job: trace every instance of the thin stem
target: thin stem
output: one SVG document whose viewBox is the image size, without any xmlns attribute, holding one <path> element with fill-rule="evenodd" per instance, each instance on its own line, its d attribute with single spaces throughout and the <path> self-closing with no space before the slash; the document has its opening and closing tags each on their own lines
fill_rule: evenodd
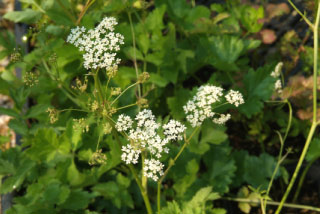
<svg viewBox="0 0 320 214">
<path fill-rule="evenodd" d="M 314 26 L 313 23 L 311 23 L 307 17 L 295 6 L 291 0 L 288 0 L 288 1 L 290 4 L 300 15 L 310 27 L 313 31 L 314 30 Z"/>
<path fill-rule="evenodd" d="M 137 105 L 137 103 L 132 103 L 134 104 L 130 104 L 125 106 L 120 107 L 116 109 L 117 111 L 122 109 L 131 107 Z"/>
<path fill-rule="evenodd" d="M 102 135 L 100 132 L 98 139 L 98 142 L 96 148 L 96 152 L 98 150 L 101 138 L 101 134 Z"/>
<path fill-rule="evenodd" d="M 147 178 L 144 174 L 143 172 L 141 173 L 142 179 L 141 177 L 142 186 L 144 190 L 146 193 L 146 195 L 148 191 L 147 186 Z M 144 169 L 145 163 L 144 164 L 146 156 L 147 155 L 145 151 L 143 151 L 141 155 L 142 165 L 142 169 Z"/>
<path fill-rule="evenodd" d="M 289 151 L 283 158 L 282 156 L 284 145 L 284 143 L 286 139 L 288 134 L 291 127 L 292 119 L 292 108 L 290 103 L 288 100 L 284 101 L 288 104 L 289 110 L 289 114 L 288 123 L 284 137 L 283 139 L 281 135 L 277 130 L 277 133 L 279 137 L 281 148 L 280 146 L 280 151 L 278 157 L 278 161 L 275 169 L 273 173 L 270 181 L 268 187 L 266 194 L 268 197 L 273 183 L 273 181 L 278 170 L 281 164 L 286 157 L 289 153 Z M 265 198 L 264 203 L 264 210 L 266 210 L 267 205 L 267 201 Z"/>
<path fill-rule="evenodd" d="M 199 129 L 201 127 L 199 126 L 195 128 L 192 133 L 187 140 L 185 136 L 185 138 L 183 146 L 180 149 L 178 153 L 174 158 L 172 161 L 172 158 L 169 162 L 169 166 L 168 167 L 158 181 L 157 194 L 157 206 L 158 214 L 160 214 L 161 206 L 160 200 L 161 194 L 161 184 L 164 179 L 168 173 L 169 171 L 175 163 L 176 161 L 184 150 L 189 143 L 192 138 Z"/>
<path fill-rule="evenodd" d="M 129 165 L 129 168 L 131 172 L 134 176 L 136 183 L 137 183 L 141 193 L 144 200 L 145 204 L 148 214 L 152 214 L 153 213 L 149 199 L 144 189 L 143 188 L 141 183 L 140 182 L 136 172 L 135 171 L 132 165 Z"/>
<path fill-rule="evenodd" d="M 134 56 L 133 57 L 133 61 L 135 69 L 137 80 L 139 76 L 138 65 L 137 67 L 136 52 L 136 46 L 135 35 L 133 26 L 132 17 L 130 12 L 128 12 L 128 16 L 130 24 L 131 31 L 132 35 L 133 48 L 133 52 Z M 138 98 L 141 98 L 142 94 L 141 93 L 141 87 L 139 83 L 138 86 Z"/>
<path fill-rule="evenodd" d="M 138 82 L 137 82 L 133 84 L 128 87 L 123 91 L 122 92 L 119 96 L 118 94 L 118 97 L 115 98 L 110 105 L 112 106 L 127 90 L 138 84 Z"/>
<path fill-rule="evenodd" d="M 96 91 L 98 91 L 98 95 L 100 100 L 100 104 L 104 105 L 103 91 L 102 90 L 100 81 L 98 76 L 99 70 L 100 69 L 96 70 L 96 71 L 93 76 L 94 76 L 95 88 Z"/>
<path fill-rule="evenodd" d="M 65 13 L 67 14 L 74 24 L 76 24 L 77 20 L 76 19 L 73 15 L 73 14 L 70 13 L 70 10 L 69 10 L 65 7 L 61 1 L 62 0 L 57 0 L 58 3 Z"/>
<path fill-rule="evenodd" d="M 297 177 L 300 170 L 301 166 L 306 154 L 309 147 L 310 143 L 315 131 L 316 127 L 316 123 L 312 123 L 312 125 L 308 135 L 307 140 L 304 147 L 293 175 L 288 186 L 284 195 L 282 198 L 278 208 L 277 209 L 275 214 L 279 214 L 290 192 Z"/>
<path fill-rule="evenodd" d="M 79 25 L 81 21 L 81 20 L 88 9 L 95 1 L 96 0 L 88 0 L 85 5 L 78 18 L 76 22 L 76 25 Z"/>
<path fill-rule="evenodd" d="M 74 111 L 85 112 L 89 113 L 90 111 L 79 109 L 62 109 L 64 110 L 59 110 L 59 112 L 70 111 Z"/>
<path fill-rule="evenodd" d="M 303 172 L 299 180 L 298 186 L 292 201 L 295 202 L 296 202 L 298 197 L 303 184 L 308 171 L 309 171 L 309 170 L 312 165 L 318 158 L 315 158 L 311 160 L 303 171 Z"/>
<path fill-rule="evenodd" d="M 320 211 L 320 208 L 310 206 L 306 205 L 295 204 L 285 203 L 282 205 L 285 207 L 297 209 L 301 209 L 315 211 Z M 258 204 L 262 203 L 258 200 L 252 200 L 245 198 L 238 198 L 224 197 L 220 199 L 225 200 L 238 202 L 249 203 L 254 203 Z M 268 201 L 268 204 L 273 206 L 277 206 L 281 203 L 273 201 Z"/>
<path fill-rule="evenodd" d="M 303 161 L 307 152 L 318 123 L 317 122 L 317 88 L 318 56 L 318 32 L 320 16 L 320 2 L 319 0 L 317 7 L 316 19 L 315 24 L 313 27 L 314 39 L 314 56 L 313 77 L 313 118 L 312 125 L 309 132 L 305 145 L 302 152 L 295 170 L 293 175 L 288 186 L 284 195 L 281 200 L 280 204 L 277 209 L 275 214 L 279 214 L 290 192 L 299 172 Z"/>
<path fill-rule="evenodd" d="M 44 66 L 46 71 L 49 75 L 51 79 L 56 81 L 62 85 L 61 89 L 66 96 L 77 105 L 80 106 L 82 106 L 80 102 L 79 104 L 78 100 L 72 96 L 74 94 L 72 93 L 71 93 L 69 88 L 64 86 L 64 83 L 60 81 L 52 75 L 50 70 L 46 62 L 42 58 L 42 62 Z"/>
</svg>

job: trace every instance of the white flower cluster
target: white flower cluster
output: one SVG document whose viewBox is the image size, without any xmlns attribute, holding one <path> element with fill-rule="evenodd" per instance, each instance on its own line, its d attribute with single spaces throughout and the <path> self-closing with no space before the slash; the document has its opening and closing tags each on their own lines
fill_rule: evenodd
<svg viewBox="0 0 320 214">
<path fill-rule="evenodd" d="M 143 167 L 144 174 L 146 177 L 151 178 L 155 181 L 157 181 L 159 178 L 157 174 L 158 174 L 158 172 L 161 177 L 163 174 L 163 170 L 164 166 L 159 160 L 153 159 L 146 159 L 144 163 L 144 169 Z"/>
<path fill-rule="evenodd" d="M 119 132 L 126 131 L 131 127 L 132 127 L 133 122 L 131 118 L 129 116 L 122 114 L 121 114 L 118 119 L 117 123 L 116 123 L 115 127 Z"/>
<path fill-rule="evenodd" d="M 105 17 L 99 24 L 95 29 L 91 29 L 87 31 L 85 27 L 78 27 L 71 29 L 71 32 L 67 38 L 67 42 L 72 44 L 79 48 L 79 50 L 84 52 L 83 56 L 84 60 L 84 67 L 87 69 L 91 69 L 104 68 L 108 70 L 116 66 L 120 63 L 120 59 L 116 58 L 116 52 L 120 50 L 120 44 L 124 44 L 124 37 L 118 33 L 114 33 L 114 26 L 118 24 L 114 17 Z"/>
<path fill-rule="evenodd" d="M 229 114 L 221 114 L 219 118 L 214 118 L 213 121 L 214 123 L 219 124 L 221 125 L 226 123 L 226 121 L 228 121 L 231 117 L 231 115 Z"/>
<path fill-rule="evenodd" d="M 237 107 L 241 104 L 245 103 L 244 102 L 244 100 L 242 94 L 240 92 L 232 90 L 230 90 L 228 94 L 225 97 L 228 103 L 229 102 L 231 104 L 235 105 Z"/>
<path fill-rule="evenodd" d="M 122 146 L 122 149 L 121 149 L 123 153 L 122 152 L 121 159 L 125 162 L 127 163 L 125 164 L 129 164 L 131 163 L 135 164 L 138 163 L 138 159 L 141 152 L 139 149 L 136 149 L 134 148 L 129 144 L 125 146 Z"/>
<path fill-rule="evenodd" d="M 279 79 L 275 82 L 275 86 L 274 87 L 277 93 L 281 94 L 282 92 L 282 84 L 280 79 Z"/>
<path fill-rule="evenodd" d="M 276 66 L 274 71 L 273 72 L 272 71 L 270 75 L 275 78 L 279 78 L 280 74 L 281 76 L 281 72 L 283 65 L 282 61 L 281 63 L 280 61 Z M 282 80 L 278 79 L 277 80 L 275 83 L 274 88 L 276 92 L 280 94 L 281 92 L 282 94 L 282 86 L 281 81 Z"/>
<path fill-rule="evenodd" d="M 221 101 L 221 97 L 223 97 L 223 88 L 215 86 L 210 85 L 206 85 L 198 88 L 196 95 L 194 96 L 192 100 L 189 100 L 185 106 L 183 106 L 184 111 L 187 115 L 186 119 L 188 120 L 192 127 L 200 126 L 204 120 L 208 118 L 212 118 L 214 123 L 221 124 L 225 123 L 230 118 L 229 114 L 225 115 L 221 114 L 219 118 L 213 118 L 216 114 L 212 109 L 212 105 Z M 237 91 L 230 90 L 230 92 L 224 96 L 227 102 L 238 107 L 239 105 L 244 103 L 243 97 L 241 93 Z"/>
<path fill-rule="evenodd" d="M 271 74 L 272 77 L 276 78 L 280 76 L 283 65 L 283 64 L 284 63 L 280 62 L 276 65 L 275 69 Z"/>
<path fill-rule="evenodd" d="M 128 139 L 131 143 L 122 147 L 123 153 L 121 157 L 123 161 L 127 164 L 137 164 L 139 156 L 142 151 L 146 151 L 150 152 L 151 156 L 159 159 L 162 155 L 163 152 L 168 153 L 169 149 L 165 146 L 171 141 L 178 140 L 182 140 L 182 135 L 186 129 L 186 127 L 178 121 L 172 120 L 162 126 L 164 133 L 163 131 L 164 139 L 158 133 L 160 126 L 155 120 L 155 116 L 153 115 L 151 110 L 144 109 L 144 110 L 138 113 L 135 118 L 136 123 L 136 127 L 133 127 L 133 122 L 129 116 L 124 115 L 120 115 L 116 123 L 115 128 L 119 131 L 128 131 Z M 157 172 L 161 175 L 163 166 L 157 159 L 152 158 L 144 164 L 148 166 L 144 172 L 149 177 L 154 179 L 158 177 Z"/>
</svg>

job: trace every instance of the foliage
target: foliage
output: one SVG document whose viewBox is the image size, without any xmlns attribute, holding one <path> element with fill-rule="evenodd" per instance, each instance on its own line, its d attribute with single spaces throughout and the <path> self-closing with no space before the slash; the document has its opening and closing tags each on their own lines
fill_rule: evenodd
<svg viewBox="0 0 320 214">
<path fill-rule="evenodd" d="M 9 31 L 0 32 L 0 59 L 13 55 L 21 57 L 19 61 L 11 61 L 0 75 L 0 93 L 9 95 L 14 102 L 14 109 L 0 108 L 0 113 L 12 116 L 9 127 L 22 137 L 20 146 L 0 152 L 0 177 L 5 178 L 0 187 L 1 194 L 16 192 L 13 205 L 6 213 L 131 213 L 146 213 L 145 199 L 136 181 L 144 177 L 140 170 L 144 166 L 136 165 L 137 177 L 121 159 L 121 145 L 126 144 L 126 138 L 117 132 L 111 122 L 116 120 L 122 112 L 132 116 L 146 105 L 158 116 L 157 123 L 166 123 L 171 118 L 186 122 L 183 107 L 201 85 L 211 84 L 239 90 L 244 96 L 245 103 L 237 108 L 229 104 L 219 106 L 214 110 L 219 114 L 230 111 L 233 119 L 225 125 L 219 125 L 207 120 L 195 132 L 187 131 L 185 137 L 192 136 L 183 153 L 177 160 L 172 160 L 184 146 L 178 142 L 169 145 L 170 151 L 161 158 L 171 170 L 162 184 L 161 213 L 180 213 L 193 214 L 204 213 L 221 214 L 226 213 L 225 207 L 217 208 L 216 201 L 225 195 L 235 193 L 246 184 L 263 191 L 267 190 L 270 180 L 275 179 L 286 182 L 288 174 L 283 166 L 272 176 L 276 167 L 279 141 L 274 129 L 285 135 L 288 121 L 287 109 L 282 105 L 275 107 L 266 102 L 276 98 L 285 100 L 295 95 L 285 92 L 282 97 L 276 95 L 274 88 L 277 79 L 271 76 L 278 62 L 275 58 L 262 67 L 255 57 L 263 47 L 258 33 L 265 27 L 261 21 L 266 15 L 264 7 L 238 3 L 213 4 L 206 6 L 183 0 L 127 1 L 92 1 L 86 6 L 83 1 L 53 1 L 21 0 L 23 10 L 6 13 L 4 18 L 14 22 L 28 24 L 31 28 L 26 35 L 30 52 L 22 47 L 15 49 L 14 35 Z M 119 23 L 114 31 L 124 35 L 124 43 L 118 55 L 121 60 L 115 78 L 109 78 L 105 71 L 88 71 L 83 67 L 84 61 L 81 52 L 71 44 L 65 42 L 72 28 L 79 25 L 91 30 L 106 16 L 115 16 Z M 111 97 L 111 88 L 129 89 L 118 98 L 112 97 L 116 112 L 104 118 L 101 106 L 94 109 L 94 100 L 105 107 L 104 98 L 100 98 L 98 89 L 107 97 Z M 281 52 L 295 54 L 293 48 L 299 40 L 287 39 L 297 35 L 287 33 L 282 41 Z M 305 124 L 294 117 L 288 137 L 304 136 Z M 312 143 L 307 157 L 308 161 L 318 157 L 319 141 L 317 137 Z M 147 193 L 156 210 L 156 183 L 150 179 Z M 150 79 L 137 87 L 137 73 L 150 73 Z M 311 65 L 310 47 L 304 54 L 305 70 Z M 15 68 L 22 70 L 22 80 L 14 75 Z M 80 129 L 75 128 L 82 118 L 84 123 Z M 242 205 L 241 211 L 249 210 L 248 205 Z M 8 139 L 0 137 L 0 144 Z M 112 127 L 106 135 L 108 124 Z M 138 103 L 145 98 L 147 103 Z M 50 120 L 57 119 L 53 125 Z"/>
</svg>

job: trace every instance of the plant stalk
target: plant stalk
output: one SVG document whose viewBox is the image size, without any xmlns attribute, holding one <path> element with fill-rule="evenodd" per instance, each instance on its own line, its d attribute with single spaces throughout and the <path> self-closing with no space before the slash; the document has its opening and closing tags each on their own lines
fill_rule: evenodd
<svg viewBox="0 0 320 214">
<path fill-rule="evenodd" d="M 279 214 L 291 190 L 300 170 L 303 160 L 304 160 L 309 147 L 313 136 L 315 131 L 318 124 L 317 119 L 317 84 L 318 62 L 318 34 L 320 15 L 320 1 L 318 1 L 317 9 L 316 18 L 315 24 L 313 25 L 314 47 L 314 52 L 313 79 L 313 112 L 312 125 L 309 132 L 305 145 L 302 152 L 295 170 L 293 175 L 288 186 L 284 195 L 282 198 L 280 203 L 275 213 L 275 214 Z M 295 9 L 299 12 L 296 8 Z M 290 0 L 288 1 L 291 2 Z M 306 22 L 309 24 L 307 21 Z"/>
</svg>

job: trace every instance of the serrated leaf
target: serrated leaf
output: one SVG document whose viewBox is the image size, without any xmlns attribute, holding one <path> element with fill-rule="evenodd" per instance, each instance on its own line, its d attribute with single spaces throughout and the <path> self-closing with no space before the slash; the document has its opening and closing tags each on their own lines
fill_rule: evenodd
<svg viewBox="0 0 320 214">
<path fill-rule="evenodd" d="M 160 30 L 164 28 L 163 21 L 162 21 L 164 14 L 166 10 L 166 5 L 161 5 L 161 6 L 156 8 L 151 12 L 149 14 L 145 21 L 145 26 L 148 30 L 153 31 L 157 29 L 158 30 Z"/>
<path fill-rule="evenodd" d="M 269 64 L 263 67 L 260 67 L 257 71 L 251 70 L 246 74 L 243 81 L 245 90 L 244 94 L 245 98 L 245 103 L 239 106 L 239 111 L 245 114 L 249 119 L 253 115 L 258 113 L 264 106 L 263 102 L 271 98 L 274 88 L 275 78 L 271 77 L 270 75 L 272 68 Z"/>
</svg>

